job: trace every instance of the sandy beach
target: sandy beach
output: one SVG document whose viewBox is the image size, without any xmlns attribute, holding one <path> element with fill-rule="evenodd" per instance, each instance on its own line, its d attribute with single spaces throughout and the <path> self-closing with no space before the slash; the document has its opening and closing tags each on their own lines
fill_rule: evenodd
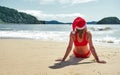
<svg viewBox="0 0 120 75">
<path fill-rule="evenodd" d="M 34 40 L 16 39 L 1 39 L 0 42 L 0 75 L 120 75 L 120 47 L 103 46 L 99 46 L 95 45 L 96 50 L 99 57 L 99 58 L 104 60 L 108 62 L 105 64 L 101 64 L 94 62 L 94 59 L 92 55 L 91 54 L 90 58 L 85 59 L 81 59 L 75 58 L 74 57 L 72 54 L 72 52 L 66 60 L 65 62 L 56 62 L 55 59 L 60 58 L 62 58 L 66 50 L 67 44 L 67 42 L 56 42 L 46 41 Z"/>
</svg>

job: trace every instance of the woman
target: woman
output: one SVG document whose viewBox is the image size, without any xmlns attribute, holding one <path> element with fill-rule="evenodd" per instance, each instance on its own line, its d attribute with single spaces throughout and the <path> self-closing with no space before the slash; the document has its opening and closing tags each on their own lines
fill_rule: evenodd
<svg viewBox="0 0 120 75">
<path fill-rule="evenodd" d="M 62 59 L 58 59 L 55 61 L 65 61 L 65 60 L 69 54 L 72 48 L 74 42 L 74 47 L 73 52 L 74 56 L 78 58 L 86 58 L 90 57 L 91 54 L 91 52 L 94 57 L 96 61 L 96 62 L 101 63 L 106 63 L 106 62 L 102 60 L 103 61 L 99 60 L 99 59 L 96 52 L 92 42 L 92 33 L 91 35 L 90 31 L 87 31 L 86 22 L 83 18 L 79 17 L 77 17 L 73 22 L 72 26 L 73 30 L 70 34 L 70 38 L 68 46 L 65 54 L 63 58 Z"/>
</svg>

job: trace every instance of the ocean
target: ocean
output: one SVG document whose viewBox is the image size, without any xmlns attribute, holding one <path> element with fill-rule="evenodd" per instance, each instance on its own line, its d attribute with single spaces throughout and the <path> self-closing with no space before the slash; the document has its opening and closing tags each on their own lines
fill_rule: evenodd
<svg viewBox="0 0 120 75">
<path fill-rule="evenodd" d="M 49 41 L 64 42 L 68 42 L 69 40 L 69 34 L 72 30 L 72 26 L 69 24 L 52 24 L 54 25 L 50 24 L 0 24 L 0 39 L 29 39 L 38 40 Z M 120 44 L 120 25 L 111 25 L 109 24 L 105 25 L 89 24 L 87 25 L 89 32 L 90 30 L 93 36 L 93 39 L 92 39 L 94 43 L 101 45 L 115 45 L 119 46 Z"/>
</svg>

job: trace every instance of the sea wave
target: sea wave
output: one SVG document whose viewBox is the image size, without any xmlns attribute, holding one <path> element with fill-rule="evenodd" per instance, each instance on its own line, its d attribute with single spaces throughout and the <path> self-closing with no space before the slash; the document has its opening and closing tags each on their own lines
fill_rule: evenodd
<svg viewBox="0 0 120 75">
<path fill-rule="evenodd" d="M 120 44 L 120 38 L 117 38 L 113 36 L 104 36 L 106 37 L 98 38 L 94 38 L 95 43 L 96 42 L 105 43 L 107 43 Z"/>
<path fill-rule="evenodd" d="M 56 41 L 60 41 L 65 42 L 69 40 L 69 33 L 71 32 L 67 31 L 0 31 L 0 38 L 15 38 L 20 39 L 18 38 L 23 39 L 32 39 L 41 40 Z M 94 36 L 95 34 L 92 35 L 95 37 L 93 37 L 93 41 L 96 42 L 107 43 L 111 43 L 120 44 L 120 38 L 117 38 L 113 36 L 107 36 L 109 35 L 105 36 L 104 35 L 102 36 Z"/>
<path fill-rule="evenodd" d="M 0 31 L 0 38 L 18 38 L 22 39 L 20 38 L 25 39 L 32 39 L 43 40 L 47 40 L 60 41 L 64 41 L 68 40 L 69 33 L 68 35 L 69 32 L 67 32 L 61 31 L 62 32 L 56 31 Z"/>
<path fill-rule="evenodd" d="M 110 27 L 90 27 L 89 29 L 93 31 L 108 31 L 113 29 Z"/>
<path fill-rule="evenodd" d="M 11 28 L 0 28 L 0 31 L 7 31 L 5 30 L 10 31 L 14 29 Z"/>
</svg>

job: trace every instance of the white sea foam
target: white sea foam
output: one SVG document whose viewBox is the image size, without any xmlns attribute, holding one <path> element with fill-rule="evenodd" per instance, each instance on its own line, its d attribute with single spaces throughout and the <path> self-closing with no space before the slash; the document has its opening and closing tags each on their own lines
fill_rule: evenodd
<svg viewBox="0 0 120 75">
<path fill-rule="evenodd" d="M 111 43 L 116 44 L 120 44 L 120 38 L 118 38 L 111 36 L 104 36 L 106 37 L 98 38 L 94 38 L 94 40 L 92 41 L 99 43 L 105 43 L 103 44 L 108 43 L 110 44 Z"/>
<path fill-rule="evenodd" d="M 61 25 L 59 26 L 55 25 L 49 26 L 51 25 L 45 26 L 39 26 L 41 25 L 35 26 L 34 25 L 32 26 L 33 25 L 27 26 L 28 25 L 18 26 L 19 25 L 15 26 L 17 25 L 12 26 L 8 25 L 9 26 L 2 25 L 5 27 L 0 26 L 0 38 L 11 38 L 26 39 L 32 39 L 41 40 L 56 41 L 67 42 L 69 39 L 69 34 L 71 30 L 71 26 L 67 25 L 63 25 L 65 26 Z M 99 43 L 103 43 L 116 44 L 120 44 L 120 36 L 119 31 L 120 27 L 118 26 L 114 27 L 116 26 L 108 26 L 110 30 L 103 30 L 101 31 L 97 30 L 93 31 L 95 30 L 91 30 L 91 27 L 98 28 L 98 26 L 96 25 L 90 26 L 92 25 L 88 26 L 88 30 L 90 30 L 93 36 L 93 41 Z M 99 27 L 103 27 L 103 29 L 107 28 L 103 26 L 105 25 Z"/>
<path fill-rule="evenodd" d="M 30 39 L 44 40 L 48 40 L 59 41 L 67 41 L 69 37 L 67 36 L 69 36 L 69 32 L 60 31 L 62 32 L 56 31 L 0 31 L 0 38 L 17 38 Z"/>
<path fill-rule="evenodd" d="M 69 34 L 70 32 L 65 31 L 67 32 L 63 31 L 0 31 L 0 38 L 15 38 L 30 39 L 44 40 L 55 41 L 64 41 L 62 42 L 67 41 L 69 40 Z M 93 41 L 97 42 L 108 43 L 113 43 L 120 44 L 120 38 L 117 38 L 113 36 L 104 36 L 106 35 L 95 37 L 93 34 L 94 38 L 93 36 Z"/>
</svg>

